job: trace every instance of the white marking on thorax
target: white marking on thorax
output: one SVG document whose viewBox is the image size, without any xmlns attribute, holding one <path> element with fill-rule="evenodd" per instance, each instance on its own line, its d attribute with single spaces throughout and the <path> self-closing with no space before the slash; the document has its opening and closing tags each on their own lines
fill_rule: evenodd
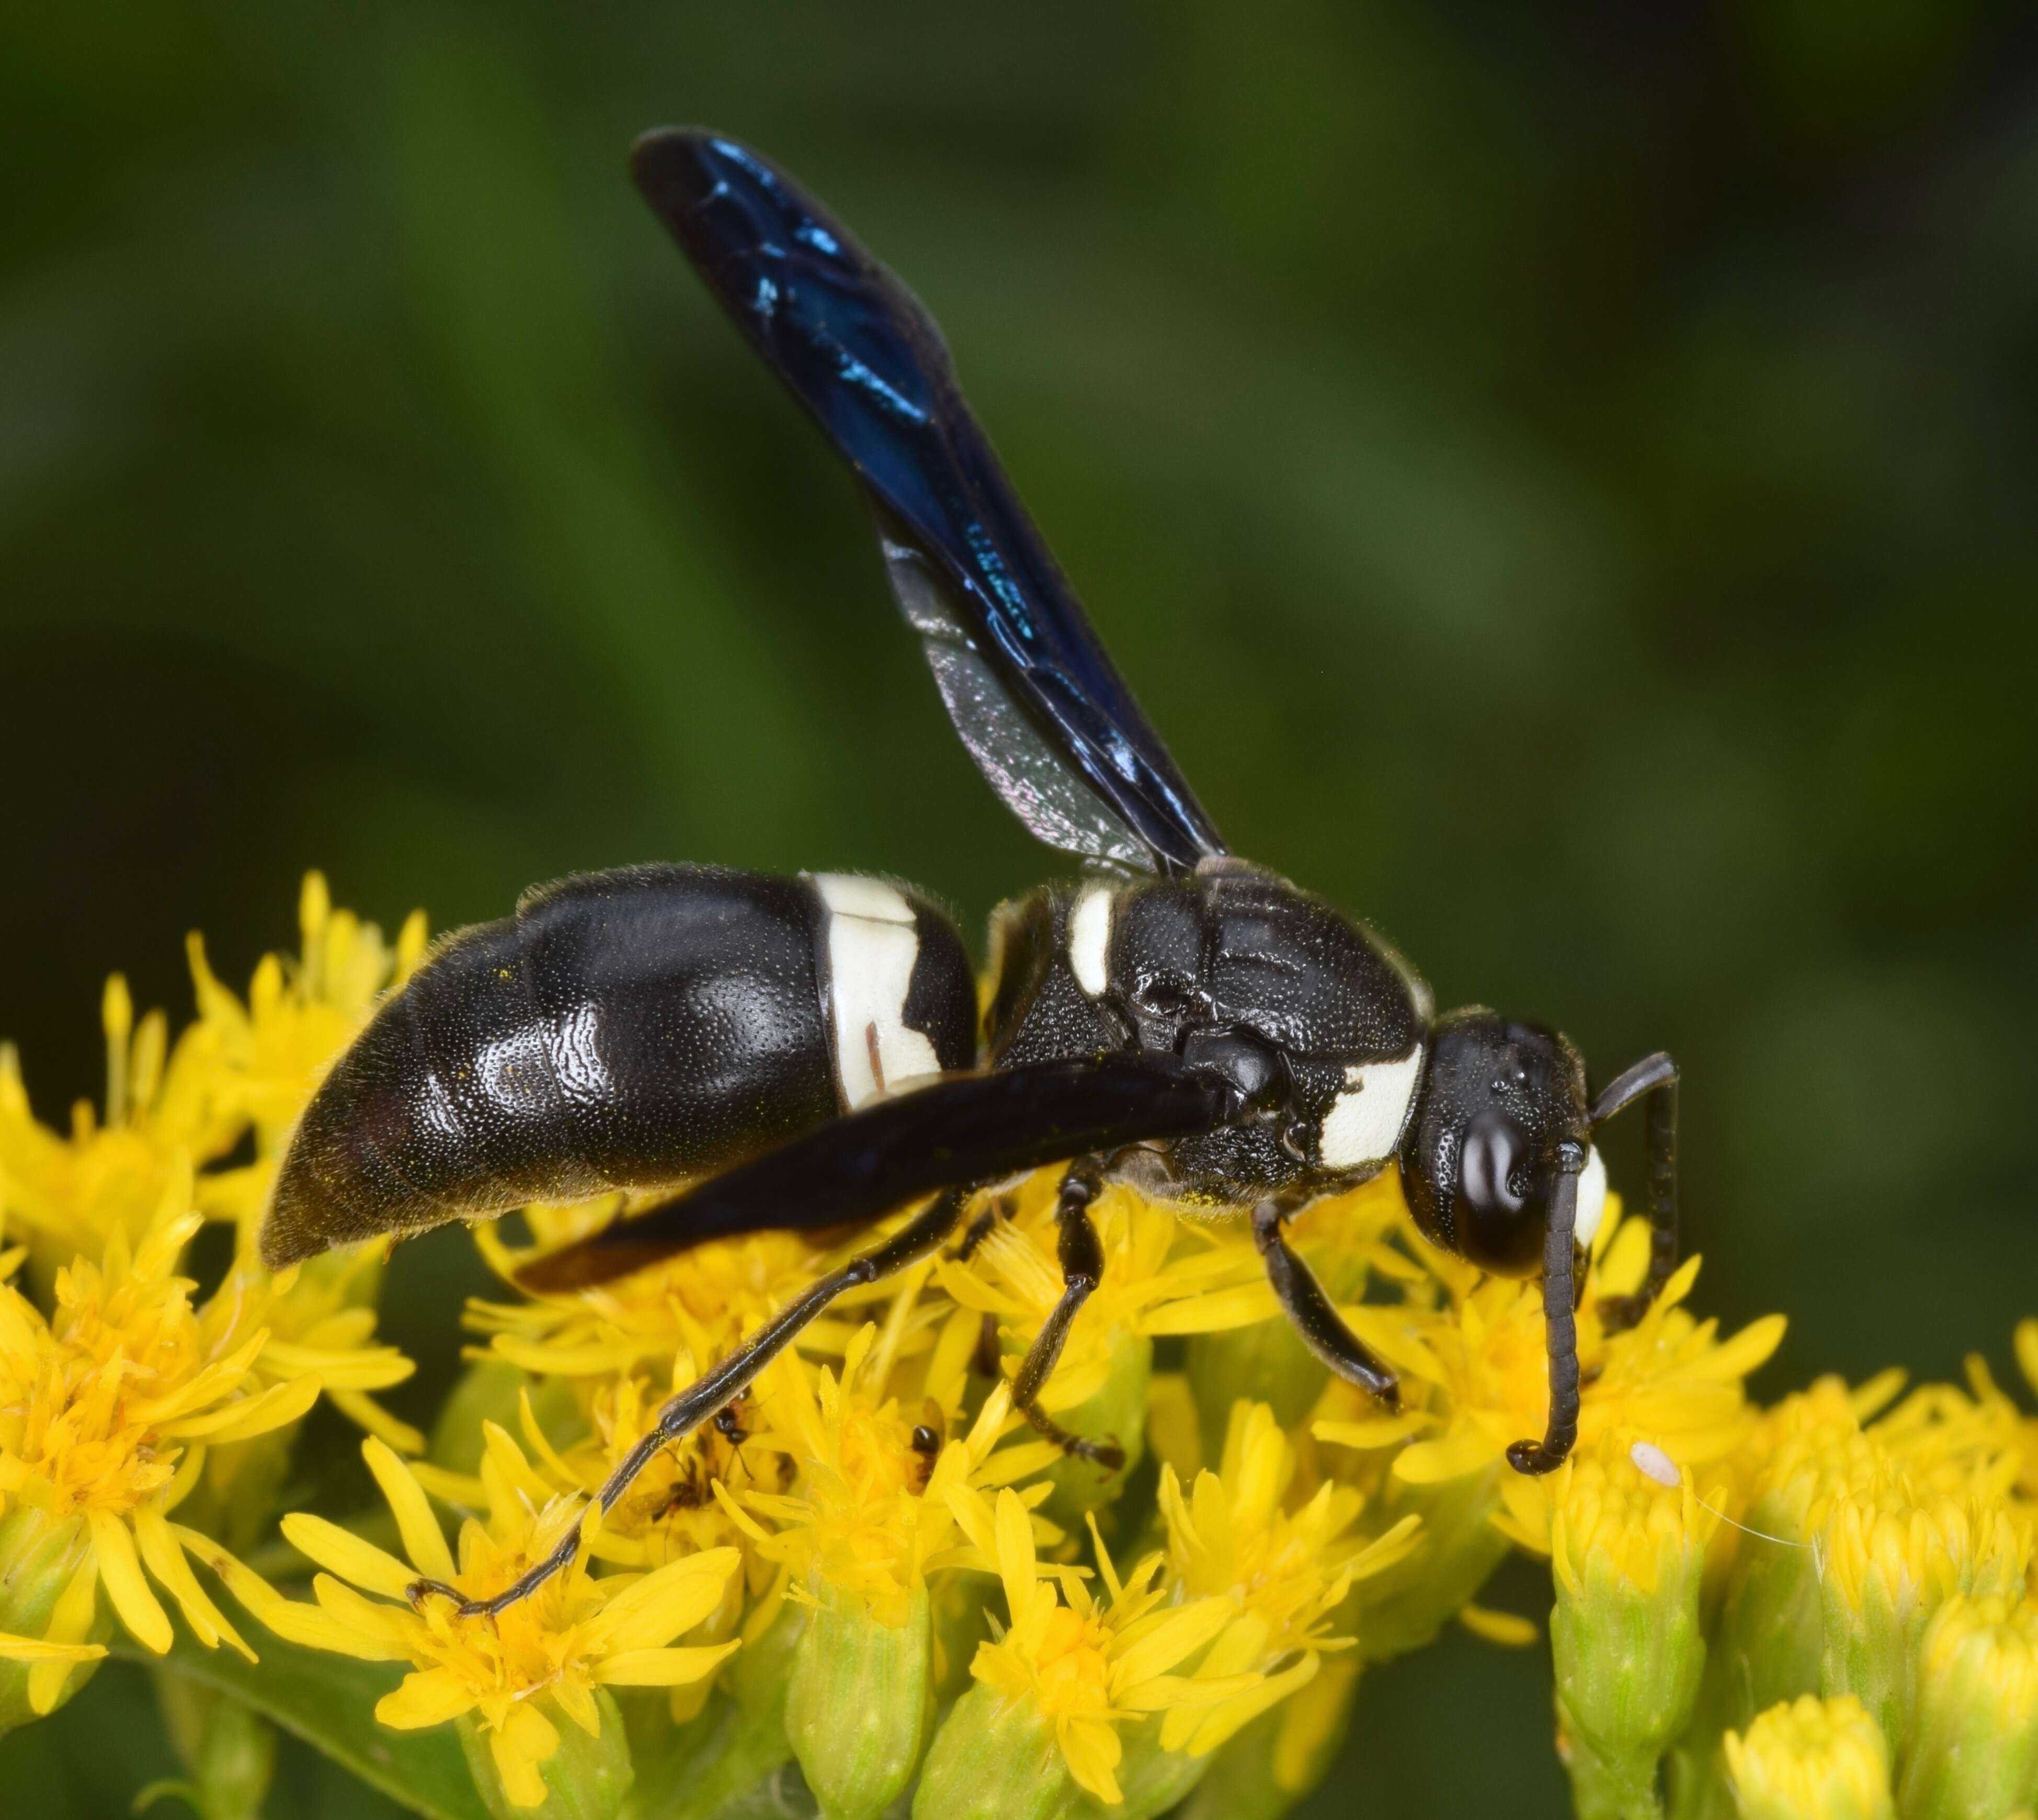
<svg viewBox="0 0 2038 1820">
<path fill-rule="evenodd" d="M 1395 1060 L 1349 1067 L 1346 1071 L 1346 1087 L 1338 1095 L 1322 1122 L 1318 1152 L 1323 1165 L 1334 1169 L 1350 1169 L 1385 1160 L 1396 1148 L 1419 1081 L 1426 1054 L 1419 1043 L 1407 1055 Z"/>
<path fill-rule="evenodd" d="M 1577 1190 L 1574 1237 L 1577 1245 L 1589 1248 L 1600 1225 L 1607 1196 L 1607 1174 L 1604 1160 L 1595 1146 L 1589 1146 L 1585 1165 L 1579 1176 Z"/>
<path fill-rule="evenodd" d="M 883 881 L 854 875 L 814 874 L 811 880 L 828 913 L 827 936 L 835 1075 L 845 1109 L 851 1111 L 904 1080 L 939 1072 L 939 1061 L 929 1037 L 905 1025 L 903 1016 L 919 945 L 912 907 L 900 891 Z"/>
<path fill-rule="evenodd" d="M 1068 946 L 1070 964 L 1079 986 L 1092 999 L 1101 995 L 1108 982 L 1108 948 L 1111 928 L 1113 891 L 1112 887 L 1098 882 L 1085 885 L 1069 918 Z"/>
</svg>

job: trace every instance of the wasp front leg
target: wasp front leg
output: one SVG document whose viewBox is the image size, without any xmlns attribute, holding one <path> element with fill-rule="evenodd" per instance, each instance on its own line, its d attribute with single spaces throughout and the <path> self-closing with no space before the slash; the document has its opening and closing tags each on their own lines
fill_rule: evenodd
<svg viewBox="0 0 2038 1820">
<path fill-rule="evenodd" d="M 1389 1412 L 1399 1410 L 1398 1383 L 1393 1372 L 1366 1347 L 1342 1318 L 1305 1263 L 1288 1243 L 1281 1228 L 1296 1208 L 1289 1201 L 1277 1197 L 1260 1203 L 1252 1214 L 1253 1234 L 1274 1292 L 1308 1349 L 1333 1373 L 1365 1390 Z"/>
<path fill-rule="evenodd" d="M 1072 1456 L 1091 1461 L 1112 1473 L 1125 1464 L 1124 1450 L 1112 1439 L 1094 1440 L 1074 1435 L 1055 1421 L 1040 1406 L 1038 1398 L 1059 1361 L 1071 1324 L 1100 1281 L 1104 1266 L 1103 1248 L 1089 1209 L 1102 1184 L 1110 1158 L 1095 1152 L 1072 1162 L 1059 1186 L 1056 1208 L 1058 1254 L 1065 1285 L 1063 1293 L 1031 1344 L 1012 1383 L 1013 1402 L 1038 1431 Z"/>
</svg>

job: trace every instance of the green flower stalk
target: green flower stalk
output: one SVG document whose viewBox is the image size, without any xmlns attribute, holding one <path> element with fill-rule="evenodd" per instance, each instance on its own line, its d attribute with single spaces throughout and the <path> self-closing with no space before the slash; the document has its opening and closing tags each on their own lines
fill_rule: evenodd
<svg viewBox="0 0 2038 1820">
<path fill-rule="evenodd" d="M 1724 1742 L 1730 1782 L 1743 1820 L 1893 1820 L 1889 1753 L 1879 1729 L 1858 1700 L 1848 1694 L 1825 1701 L 1807 1694 L 1793 1703 L 1779 1704 L 1758 1716 L 1744 1735 L 1729 1732 Z"/>
</svg>

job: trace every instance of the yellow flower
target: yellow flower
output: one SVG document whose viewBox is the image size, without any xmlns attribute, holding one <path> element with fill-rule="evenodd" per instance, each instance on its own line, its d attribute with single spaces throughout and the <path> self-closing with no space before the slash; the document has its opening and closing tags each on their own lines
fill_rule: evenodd
<svg viewBox="0 0 2038 1820">
<path fill-rule="evenodd" d="M 757 1402 L 771 1428 L 758 1443 L 784 1451 L 801 1474 L 797 1496 L 720 1493 L 763 1557 L 790 1567 L 795 1597 L 818 1580 L 887 1625 L 905 1623 L 914 1593 L 931 1568 L 953 1565 L 959 1538 L 949 1493 L 957 1487 L 991 1491 L 1036 1474 L 1061 1458 L 1053 1444 L 1029 1440 L 994 1453 L 993 1448 L 1011 1421 L 1006 1387 L 995 1387 L 968 1433 L 930 1455 L 914 1446 L 915 1421 L 862 1380 L 879 1330 L 873 1323 L 862 1329 L 849 1346 L 839 1377 L 822 1365 L 816 1385 L 797 1360 L 782 1356 L 766 1377 Z M 1029 1508 L 1044 1497 L 1047 1487 L 1036 1485 L 1021 1495 Z M 745 1512 L 770 1519 L 780 1527 L 771 1533 Z M 972 1553 L 972 1565 L 989 1565 Z M 1059 1535 L 1049 1527 L 1043 1540 Z"/>
<path fill-rule="evenodd" d="M 1158 1496 L 1168 1534 L 1171 1589 L 1191 1599 L 1218 1596 L 1229 1602 L 1235 1614 L 1195 1671 L 1199 1680 L 1246 1674 L 1256 1679 L 1245 1690 L 1210 1707 L 1179 1707 L 1166 1713 L 1160 1735 L 1163 1748 L 1202 1758 L 1315 1677 L 1324 1652 L 1349 1648 L 1351 1640 L 1328 1634 L 1329 1615 L 1343 1602 L 1354 1581 L 1383 1572 L 1410 1552 L 1421 1519 L 1411 1515 L 1369 1545 L 1348 1535 L 1365 1500 L 1352 1489 L 1325 1481 L 1292 1513 L 1282 1506 L 1297 1473 L 1295 1449 L 1267 1406 L 1240 1401 L 1233 1405 L 1220 1470 L 1200 1472 L 1186 1498 L 1172 1466 L 1164 1466 Z"/>
<path fill-rule="evenodd" d="M 947 1493 L 959 1524 L 998 1565 L 1012 1622 L 1001 1638 L 979 1645 L 971 1673 L 1006 1706 L 1025 1706 L 1047 1724 L 1069 1774 L 1079 1787 L 1108 1805 L 1123 1800 L 1115 1772 L 1123 1753 L 1118 1728 L 1133 1717 L 1188 1703 L 1210 1704 L 1245 1693 L 1258 1678 L 1243 1674 L 1199 1681 L 1170 1672 L 1213 1640 L 1236 1614 L 1229 1599 L 1212 1595 L 1169 1609 L 1158 1578 L 1164 1557 L 1150 1555 L 1121 1584 L 1100 1540 L 1097 1547 L 1109 1602 L 1098 1602 L 1073 1571 L 1044 1575 L 1036 1559 L 1032 1523 L 1021 1496 L 1009 1488 L 999 1491 L 994 1511 L 981 1493 L 960 1485 Z"/>
<path fill-rule="evenodd" d="M 1744 1735 L 1728 1733 L 1724 1747 L 1733 1788 L 1746 1820 L 1888 1820 L 1892 1810 L 1888 1746 L 1872 1719 L 1851 1695 L 1824 1700 L 1808 1695 L 1771 1708 L 1756 1718 Z"/>
<path fill-rule="evenodd" d="M 210 1101 L 210 1074 L 200 1048 L 184 1042 L 169 1053 L 167 1020 L 153 1010 L 135 1024 L 131 995 L 123 977 L 109 978 L 101 1001 L 108 1057 L 106 1103 L 103 1117 L 84 1100 L 74 1107 L 70 1133 L 61 1136 L 34 1118 L 13 1046 L 0 1047 L 0 1205 L 11 1228 L 28 1239 L 41 1269 L 51 1271 L 80 1253 L 97 1257 L 116 1227 L 135 1240 L 151 1222 L 167 1189 L 184 1172 L 231 1146 L 236 1129 L 214 1116 Z"/>
<path fill-rule="evenodd" d="M 661 1451 L 602 1521 L 600 1559 L 631 1567 L 657 1565 L 684 1554 L 720 1547 L 748 1548 L 748 1538 L 714 1493 L 718 1481 L 778 1489 L 790 1476 L 784 1457 L 742 1427 L 726 1436 L 711 1422 Z M 524 1440 L 557 1491 L 589 1496 L 653 1426 L 664 1402 L 697 1376 L 690 1355 L 682 1353 L 669 1385 L 661 1389 L 636 1373 L 602 1383 L 592 1396 L 592 1432 L 563 1450 L 555 1448 L 536 1421 L 528 1390 L 521 1397 Z M 481 1502 L 478 1487 L 468 1493 L 449 1474 L 421 1467 L 435 1493 L 442 1483 L 464 1504 Z M 739 1422 L 756 1421 L 753 1398 L 737 1405 Z M 730 1583 L 731 1601 L 740 1603 L 744 1579 L 740 1575 Z"/>
<path fill-rule="evenodd" d="M 116 1224 L 138 1240 L 168 1185 L 184 1167 L 204 1168 L 226 1155 L 253 1125 L 258 1156 L 252 1164 L 201 1174 L 195 1204 L 210 1216 L 252 1220 L 264 1204 L 278 1150 L 323 1071 L 365 1022 L 382 987 L 406 977 L 425 952 L 423 914 L 414 913 L 392 951 L 373 925 L 331 906 L 324 878 L 308 873 L 301 896 L 304 957 L 290 963 L 269 955 L 257 967 L 246 1008 L 213 976 L 196 934 L 187 944 L 199 1014 L 172 1045 L 164 1013 L 154 1010 L 136 1023 L 127 985 L 118 974 L 108 979 L 101 1007 L 108 1055 L 104 1116 L 81 1102 L 66 1137 L 34 1120 L 12 1050 L 0 1050 L 0 1208 L 32 1239 L 39 1262 L 52 1269 L 78 1253 L 96 1256 Z"/>
<path fill-rule="evenodd" d="M 1393 1459 L 1393 1477 L 1408 1485 L 1435 1484 L 1495 1466 L 1512 1441 L 1540 1434 L 1547 1408 L 1547 1360 L 1540 1285 L 1489 1277 L 1423 1245 L 1417 1251 L 1445 1294 L 1441 1308 L 1427 1307 L 1420 1289 L 1412 1289 L 1401 1307 L 1366 1306 L 1346 1311 L 1359 1334 L 1404 1374 L 1403 1395 L 1418 1410 L 1404 1428 L 1377 1417 L 1317 1424 L 1318 1438 L 1358 1447 L 1377 1447 L 1422 1424 L 1440 1432 L 1404 1447 Z M 1741 1380 L 1773 1353 L 1785 1330 L 1782 1315 L 1763 1317 L 1722 1341 L 1714 1319 L 1699 1320 L 1682 1306 L 1698 1275 L 1699 1258 L 1687 1259 L 1637 1326 L 1609 1335 L 1596 1315 L 1597 1298 L 1635 1288 L 1646 1265 L 1647 1230 L 1641 1220 L 1608 1220 L 1602 1231 L 1598 1265 L 1578 1320 L 1578 1351 L 1584 1377 L 1578 1446 L 1588 1449 L 1602 1436 L 1653 1441 L 1680 1465 L 1703 1466 L 1729 1454 L 1751 1425 Z M 1511 1538 L 1538 1552 L 1547 1548 L 1547 1481 L 1508 1471 L 1499 1480 L 1507 1511 L 1498 1520 Z"/>
<path fill-rule="evenodd" d="M 469 1303 L 468 1325 L 491 1336 L 490 1354 L 533 1373 L 600 1379 L 626 1373 L 648 1363 L 661 1376 L 682 1351 L 706 1368 L 723 1357 L 820 1275 L 829 1255 L 797 1234 L 771 1232 L 703 1244 L 662 1263 L 597 1287 L 513 1304 Z M 534 1247 L 513 1247 L 494 1226 L 475 1227 L 475 1239 L 486 1261 L 507 1281 L 527 1260 L 604 1222 L 616 1205 L 612 1198 L 593 1208 L 525 1210 L 540 1242 Z"/>
<path fill-rule="evenodd" d="M 665 1647 L 714 1609 L 739 1561 L 730 1549 L 686 1556 L 648 1573 L 589 1577 L 585 1548 L 574 1566 L 497 1617 L 461 1618 L 450 1599 L 427 1593 L 412 1603 L 408 1590 L 421 1575 L 477 1599 L 498 1593 L 546 1554 L 573 1524 L 595 1528 L 574 1500 L 555 1497 L 506 1432 L 490 1424 L 481 1476 L 489 1496 L 489 1515 L 462 1525 L 457 1566 L 419 1479 L 392 1450 L 371 1436 L 362 1454 L 388 1501 L 408 1557 L 407 1563 L 320 1517 L 300 1513 L 285 1519 L 286 1538 L 325 1571 L 315 1578 L 316 1605 L 288 1600 L 208 1538 L 187 1533 L 182 1539 L 273 1632 L 305 1646 L 373 1661 L 411 1662 L 414 1671 L 376 1706 L 377 1719 L 395 1729 L 414 1729 L 464 1718 L 479 1729 L 507 1799 L 519 1807 L 538 1807 L 547 1798 L 542 1769 L 562 1747 L 553 1714 L 562 1714 L 591 1739 L 603 1736 L 601 1688 L 686 1686 L 708 1674 L 739 1645 L 689 1648 Z"/>
<path fill-rule="evenodd" d="M 56 1277 L 55 1315 L 47 1320 L 16 1289 L 0 1286 L 0 1516 L 26 1519 L 40 1534 L 75 1533 L 70 1579 L 43 1639 L 59 1645 L 82 1642 L 95 1619 L 94 1585 L 103 1583 L 113 1610 L 137 1640 L 160 1654 L 171 1647 L 172 1629 L 142 1568 L 176 1599 L 201 1642 L 246 1647 L 199 1587 L 165 1518 L 195 1483 L 207 1448 L 265 1433 L 297 1420 L 317 1397 L 320 1380 L 309 1373 L 263 1387 L 258 1363 L 270 1339 L 267 1330 L 210 1323 L 191 1307 L 191 1283 L 173 1274 L 177 1255 L 201 1222 L 190 1213 L 160 1220 L 132 1255 L 124 1228 L 115 1227 L 97 1266 L 81 1258 Z M 29 1693 L 35 1711 L 51 1711 L 62 1694 L 69 1665 L 58 1661 L 32 1670 Z M 170 1188 L 166 1205 L 188 1204 L 188 1175 Z M 0 1655 L 35 1659 L 1 1644 Z"/>
<path fill-rule="evenodd" d="M 210 1176 L 203 1184 L 206 1212 L 248 1222 L 265 1205 L 278 1153 L 320 1077 L 367 1020 L 384 989 L 402 982 L 425 957 L 427 930 L 422 910 L 413 910 L 392 948 L 375 925 L 346 910 L 334 910 L 324 876 L 313 870 L 304 877 L 298 906 L 302 954 L 294 961 L 266 954 L 255 969 L 245 1005 L 213 974 L 198 934 L 188 938 L 188 957 L 197 998 L 199 1019 L 179 1042 L 206 1056 L 211 1111 L 237 1134 L 252 1125 L 258 1160 L 247 1167 Z"/>
<path fill-rule="evenodd" d="M 271 1339 L 257 1360 L 257 1373 L 266 1381 L 283 1382 L 315 1374 L 329 1402 L 358 1426 L 407 1453 L 422 1451 L 424 1440 L 415 1428 L 392 1416 L 369 1394 L 407 1381 L 416 1367 L 396 1346 L 376 1343 L 377 1312 L 373 1301 L 380 1282 L 381 1258 L 372 1250 L 333 1252 L 273 1274 L 260 1266 L 245 1243 L 206 1311 L 207 1330 L 244 1329 L 257 1321 L 269 1330 Z"/>
<path fill-rule="evenodd" d="M 1122 1362 L 1128 1341 L 1220 1330 L 1263 1322 L 1279 1314 L 1256 1254 L 1245 1235 L 1180 1218 L 1172 1209 L 1116 1183 L 1100 1194 L 1090 1208 L 1106 1260 L 1101 1280 L 1071 1324 L 1059 1361 L 1041 1396 L 1042 1407 L 1055 1414 L 1074 1409 L 1097 1398 Z M 960 1307 L 994 1318 L 1006 1342 L 1008 1370 L 1012 1371 L 1063 1292 L 1053 1212 L 1062 1169 L 1036 1171 L 1010 1198 L 1011 1217 L 996 1219 L 964 1261 L 944 1256 L 934 1266 L 938 1282 Z"/>
</svg>

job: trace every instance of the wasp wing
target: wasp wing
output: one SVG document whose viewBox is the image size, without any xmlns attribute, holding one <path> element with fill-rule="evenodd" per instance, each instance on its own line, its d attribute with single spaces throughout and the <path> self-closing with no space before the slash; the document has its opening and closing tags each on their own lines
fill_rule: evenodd
<svg viewBox="0 0 2038 1820">
<path fill-rule="evenodd" d="M 522 1267 L 518 1281 L 538 1292 L 559 1292 L 604 1281 L 714 1239 L 767 1229 L 815 1229 L 872 1220 L 941 1188 L 987 1182 L 1078 1155 L 1213 1129 L 1230 1111 L 1223 1090 L 1188 1073 L 1171 1057 L 1111 1056 L 1091 1062 L 1051 1062 L 935 1081 L 815 1129 L 644 1213 Z"/>
<path fill-rule="evenodd" d="M 960 394 L 939 329 L 912 295 L 786 173 L 737 142 L 699 129 L 661 129 L 638 140 L 631 157 L 636 184 L 731 317 L 854 469 L 877 508 L 888 570 L 903 613 L 919 636 L 957 732 L 994 789 L 1036 837 L 1058 848 L 1121 864 L 1173 872 L 1224 850 L 1222 839 L 1116 672 Z"/>
</svg>

